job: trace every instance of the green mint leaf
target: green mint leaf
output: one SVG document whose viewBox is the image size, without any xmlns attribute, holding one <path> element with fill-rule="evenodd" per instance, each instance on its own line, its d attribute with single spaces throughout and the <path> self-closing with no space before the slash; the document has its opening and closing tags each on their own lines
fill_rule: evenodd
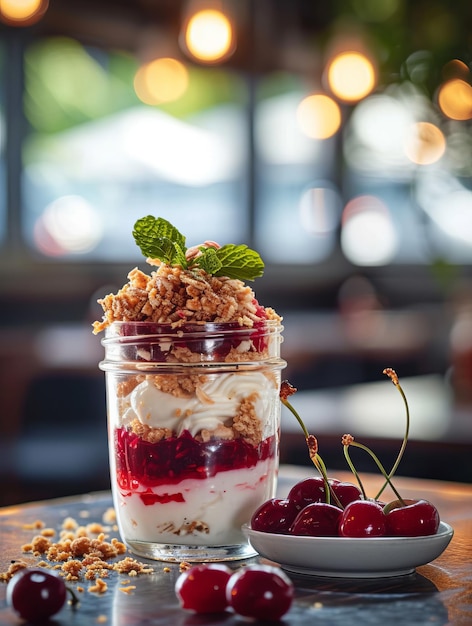
<svg viewBox="0 0 472 626">
<path fill-rule="evenodd" d="M 178 265 L 183 268 L 187 268 L 188 264 L 185 254 L 186 248 L 184 247 L 182 248 L 180 244 L 174 241 L 174 253 L 170 265 Z"/>
<path fill-rule="evenodd" d="M 207 273 L 213 275 L 217 275 L 217 272 L 222 268 L 222 264 L 218 257 L 216 249 L 211 247 L 207 248 L 202 247 L 200 249 L 202 253 L 200 256 L 196 257 L 195 262 L 197 265 Z"/>
<path fill-rule="evenodd" d="M 216 276 L 225 276 L 245 281 L 251 281 L 258 277 L 262 276 L 264 271 L 264 264 L 259 254 L 245 245 L 226 244 L 219 249 L 215 250 L 216 255 L 222 266 L 217 271 L 213 273 Z"/>
<path fill-rule="evenodd" d="M 179 266 L 187 270 L 189 263 L 186 258 L 187 247 L 185 237 L 169 222 L 163 218 L 149 215 L 136 221 L 133 231 L 134 238 L 143 255 L 153 259 L 157 259 L 170 266 Z M 264 264 L 259 254 L 245 245 L 228 244 L 218 249 L 204 246 L 200 247 L 201 254 L 192 260 L 191 264 L 204 270 L 207 274 L 215 276 L 223 276 L 244 281 L 251 281 L 263 275 L 264 269 Z"/>
<path fill-rule="evenodd" d="M 186 249 L 185 242 L 185 237 L 169 222 L 163 218 L 157 218 L 149 215 L 136 221 L 133 232 L 134 238 L 143 255 L 146 257 L 157 259 L 169 265 L 178 264 L 186 268 L 185 253 Z"/>
</svg>

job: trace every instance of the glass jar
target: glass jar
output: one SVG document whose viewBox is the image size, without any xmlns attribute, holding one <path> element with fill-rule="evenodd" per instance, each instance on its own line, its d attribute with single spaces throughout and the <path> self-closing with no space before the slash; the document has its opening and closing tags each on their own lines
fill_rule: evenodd
<svg viewBox="0 0 472 626">
<path fill-rule="evenodd" d="M 170 325 L 144 322 L 115 322 L 108 328 L 102 342 L 105 348 L 105 359 L 99 364 L 106 376 L 111 483 L 118 524 L 123 541 L 137 555 L 167 561 L 210 561 L 244 559 L 256 554 L 240 529 L 260 504 L 275 495 L 279 456 L 280 412 L 279 394 L 281 370 L 286 364 L 280 357 L 281 332 L 283 328 L 276 320 L 264 320 L 249 328 L 232 323 L 189 324 L 175 328 Z"/>
</svg>

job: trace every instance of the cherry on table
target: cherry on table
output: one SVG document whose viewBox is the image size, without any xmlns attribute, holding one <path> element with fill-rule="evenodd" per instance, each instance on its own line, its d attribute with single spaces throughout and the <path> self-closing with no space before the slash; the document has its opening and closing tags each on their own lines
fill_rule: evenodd
<svg viewBox="0 0 472 626">
<path fill-rule="evenodd" d="M 342 510 L 335 506 L 322 502 L 317 502 L 308 505 L 300 511 L 290 528 L 289 532 L 293 535 L 304 536 L 338 536 L 338 531 L 339 522 L 342 512 Z"/>
<path fill-rule="evenodd" d="M 228 582 L 226 590 L 228 604 L 239 615 L 267 621 L 279 620 L 289 609 L 292 603 L 294 592 L 293 584 L 286 574 L 276 567 L 265 565 L 250 565 L 242 568 L 232 575 Z"/>
<path fill-rule="evenodd" d="M 405 507 L 399 499 L 391 502 L 385 506 L 384 511 L 386 519 L 386 530 L 388 535 L 399 536 L 410 536 L 412 537 L 433 535 L 437 533 L 440 521 L 439 512 L 433 504 L 423 499 L 417 500 L 408 499 L 403 501 L 406 505 Z"/>
<path fill-rule="evenodd" d="M 342 512 L 339 525 L 339 535 L 347 537 L 367 537 L 384 536 L 386 533 L 386 518 L 381 505 L 374 501 L 370 500 L 360 500 L 349 503 Z"/>
<path fill-rule="evenodd" d="M 55 571 L 46 571 L 41 568 L 31 568 L 18 571 L 8 583 L 6 594 L 7 604 L 13 608 L 20 617 L 31 622 L 39 622 L 44 621 L 59 612 L 66 602 L 67 590 L 63 579 Z"/>
<path fill-rule="evenodd" d="M 223 564 L 213 563 L 194 566 L 180 575 L 175 584 L 175 591 L 182 608 L 194 611 L 196 613 L 219 613 L 225 611 L 228 605 L 226 597 L 226 586 L 232 574 L 232 570 Z"/>
</svg>

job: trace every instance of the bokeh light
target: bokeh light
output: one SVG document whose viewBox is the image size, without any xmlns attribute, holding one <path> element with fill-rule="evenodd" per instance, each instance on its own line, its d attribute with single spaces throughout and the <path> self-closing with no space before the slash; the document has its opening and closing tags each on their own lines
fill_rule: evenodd
<svg viewBox="0 0 472 626">
<path fill-rule="evenodd" d="M 469 246 L 472 246 L 472 192 L 468 189 L 460 187 L 442 194 L 437 194 L 431 198 L 428 204 L 424 205 L 424 209 L 435 223 L 440 228 L 452 238 Z"/>
<path fill-rule="evenodd" d="M 297 110 L 297 120 L 300 127 L 307 136 L 314 139 L 326 139 L 332 136 L 339 130 L 341 123 L 341 112 L 339 106 L 333 99 L 326 95 L 322 94 L 313 94 L 303 99 L 300 103 Z"/>
<path fill-rule="evenodd" d="M 468 81 L 470 78 L 470 72 L 469 68 L 466 63 L 458 59 L 454 59 L 445 64 L 442 70 L 442 76 L 444 80 L 450 80 L 454 78 L 459 78 Z"/>
<path fill-rule="evenodd" d="M 352 263 L 362 266 L 377 266 L 389 264 L 396 254 L 398 247 L 398 239 L 388 208 L 379 197 L 368 195 L 362 195 L 354 198 L 347 203 L 343 212 L 341 238 L 341 246 L 345 255 Z"/>
<path fill-rule="evenodd" d="M 349 51 L 340 53 L 332 58 L 327 67 L 327 78 L 329 86 L 334 95 L 343 101 L 353 103 L 362 99 L 372 92 L 376 83 L 376 72 L 372 62 L 366 55 L 353 51 Z"/>
<path fill-rule="evenodd" d="M 351 118 L 351 126 L 357 137 L 368 147 L 377 153 L 383 153 L 393 155 L 402 151 L 402 139 L 413 121 L 407 108 L 399 101 L 386 95 L 375 95 L 365 100 L 356 107 Z"/>
<path fill-rule="evenodd" d="M 49 5 L 49 0 L 0 0 L 0 20 L 10 25 L 23 26 L 28 26 L 39 21 L 47 10 Z"/>
<path fill-rule="evenodd" d="M 408 135 L 405 141 L 405 152 L 408 158 L 414 163 L 421 165 L 428 165 L 436 162 L 444 155 L 446 148 L 446 140 L 443 133 L 436 125 L 426 122 L 418 122 L 411 127 L 411 131 Z"/>
<path fill-rule="evenodd" d="M 439 88 L 438 97 L 438 103 L 440 108 L 444 115 L 454 120 L 465 120 L 472 119 L 472 86 L 467 82 L 459 78 L 455 78 L 446 82 Z"/>
<path fill-rule="evenodd" d="M 233 26 L 227 16 L 220 11 L 213 9 L 204 9 L 193 14 L 189 19 L 186 25 L 183 36 L 185 48 L 192 56 L 200 61 L 208 63 L 212 63 L 221 61 L 226 58 L 234 51 L 235 43 L 235 38 Z"/>
<path fill-rule="evenodd" d="M 60 256 L 71 253 L 75 254 L 86 253 L 95 247 L 102 238 L 103 230 L 100 218 L 94 207 L 81 196 L 69 195 L 60 197 L 48 205 L 35 224 L 34 235 L 36 247 L 42 252 L 50 256 Z"/>
<path fill-rule="evenodd" d="M 134 84 L 135 91 L 140 100 L 146 104 L 153 105 L 157 105 L 178 100 L 187 90 L 189 80 L 188 71 L 184 64 L 173 58 L 165 57 L 156 59 L 140 67 L 135 75 Z"/>
</svg>

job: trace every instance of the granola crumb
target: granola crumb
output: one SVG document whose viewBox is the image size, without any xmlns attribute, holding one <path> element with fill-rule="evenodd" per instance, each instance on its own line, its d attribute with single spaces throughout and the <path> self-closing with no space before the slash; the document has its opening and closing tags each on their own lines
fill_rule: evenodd
<svg viewBox="0 0 472 626">
<path fill-rule="evenodd" d="M 57 534 L 53 529 L 46 529 L 44 524 L 39 522 L 29 525 L 27 529 L 38 530 L 38 525 L 43 529 L 41 535 L 37 535 L 29 542 L 21 546 L 22 551 L 40 559 L 34 565 L 36 567 L 42 567 L 59 571 L 60 575 L 68 582 L 89 581 L 95 581 L 91 588 L 103 594 L 106 590 L 106 584 L 103 579 L 108 577 L 110 571 L 115 571 L 119 574 L 126 574 L 132 578 L 142 574 L 149 574 L 153 572 L 153 568 L 126 555 L 127 549 L 124 543 L 115 537 L 108 540 L 105 527 L 99 522 L 90 523 L 85 527 L 79 525 L 75 519 L 68 517 L 62 523 L 58 540 L 53 542 L 49 537 L 42 535 L 45 529 L 47 535 Z M 0 573 L 0 582 L 8 582 L 17 570 L 33 566 L 33 564 L 22 560 L 12 561 L 12 563 L 6 572 Z M 105 515 L 107 519 L 112 520 L 116 517 L 114 509 L 109 508 Z"/>
<path fill-rule="evenodd" d="M 78 524 L 76 520 L 71 517 L 68 517 L 64 519 L 62 526 L 63 529 L 68 530 L 75 530 L 78 528 Z"/>
<path fill-rule="evenodd" d="M 115 507 L 109 507 L 105 512 L 102 517 L 103 522 L 106 524 L 111 524 L 116 523 L 116 512 L 114 508 Z"/>
<path fill-rule="evenodd" d="M 108 620 L 107 616 L 105 615 L 99 615 L 96 620 L 96 623 L 101 624 L 103 624 L 107 622 Z"/>
<path fill-rule="evenodd" d="M 191 564 L 187 562 L 183 561 L 184 562 L 180 562 L 179 567 L 180 571 L 183 572 L 188 570 L 191 568 Z"/>
<path fill-rule="evenodd" d="M 45 523 L 43 521 L 39 520 L 35 520 L 34 522 L 25 524 L 21 527 L 25 530 L 39 530 L 45 527 Z"/>
<path fill-rule="evenodd" d="M 113 565 L 113 569 L 118 572 L 127 574 L 130 576 L 135 576 L 142 573 L 151 573 L 154 571 L 153 568 L 143 563 L 139 562 L 133 558 L 128 556 L 119 561 Z"/>
<path fill-rule="evenodd" d="M 129 585 L 125 587 L 119 587 L 119 590 L 124 593 L 128 594 L 132 593 L 132 591 L 136 589 L 136 586 L 134 585 Z"/>
<path fill-rule="evenodd" d="M 95 584 L 95 585 L 90 586 L 88 589 L 89 592 L 102 594 L 106 592 L 108 587 L 107 583 L 100 578 L 97 578 Z"/>
<path fill-rule="evenodd" d="M 8 583 L 14 575 L 19 571 L 28 567 L 28 563 L 24 561 L 20 560 L 16 561 L 15 559 L 10 565 L 7 571 L 0 574 L 0 582 L 4 582 Z"/>
</svg>

